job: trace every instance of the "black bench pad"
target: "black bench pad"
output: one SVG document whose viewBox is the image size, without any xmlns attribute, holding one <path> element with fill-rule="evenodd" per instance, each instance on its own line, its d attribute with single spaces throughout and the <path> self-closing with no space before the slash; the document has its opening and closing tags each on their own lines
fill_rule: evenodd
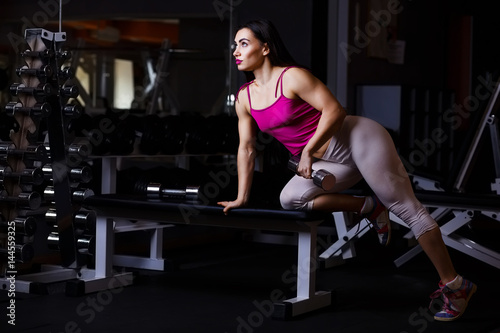
<svg viewBox="0 0 500 333">
<path fill-rule="evenodd" d="M 415 195 L 424 205 L 434 207 L 443 207 L 463 209 L 480 210 L 500 211 L 500 195 L 490 194 L 453 193 L 434 191 L 416 191 Z"/>
<path fill-rule="evenodd" d="M 290 230 L 309 230 L 299 225 L 305 222 L 322 222 L 332 217 L 331 213 L 314 211 L 303 211 L 249 207 L 230 210 L 227 216 L 223 213 L 223 207 L 216 205 L 206 205 L 196 202 L 151 200 L 143 197 L 115 194 L 103 194 L 89 197 L 84 200 L 83 207 L 93 210 L 100 216 L 133 220 L 150 220 L 162 223 L 169 223 L 234 227 L 285 231 Z"/>
</svg>

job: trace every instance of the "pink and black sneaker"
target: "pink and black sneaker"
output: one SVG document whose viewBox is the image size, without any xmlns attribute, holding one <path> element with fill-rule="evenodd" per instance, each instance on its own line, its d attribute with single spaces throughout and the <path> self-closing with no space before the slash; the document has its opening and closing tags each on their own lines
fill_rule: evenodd
<svg viewBox="0 0 500 333">
<path fill-rule="evenodd" d="M 460 287 L 457 289 L 452 289 L 449 287 L 450 283 L 443 285 L 440 281 L 438 290 L 431 294 L 431 299 L 430 307 L 436 302 L 441 301 L 443 304 L 441 310 L 434 315 L 434 319 L 440 321 L 452 321 L 461 317 L 465 310 L 471 297 L 477 291 L 477 286 L 473 283 L 459 276 L 456 278 L 462 280 Z"/>
</svg>

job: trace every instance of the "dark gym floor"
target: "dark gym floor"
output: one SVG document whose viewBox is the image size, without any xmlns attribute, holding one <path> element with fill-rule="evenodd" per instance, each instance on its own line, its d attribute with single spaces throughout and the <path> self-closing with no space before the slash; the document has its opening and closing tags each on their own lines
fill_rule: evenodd
<svg viewBox="0 0 500 333">
<path fill-rule="evenodd" d="M 397 269 L 392 261 L 406 250 L 406 242 L 396 230 L 391 247 L 382 248 L 371 231 L 356 243 L 357 256 L 340 266 L 318 271 L 317 290 L 332 290 L 335 295 L 333 306 L 286 321 L 273 319 L 270 314 L 270 299 L 274 292 L 294 296 L 294 284 L 290 279 L 296 260 L 296 247 L 287 245 L 263 244 L 236 241 L 232 239 L 169 250 L 167 255 L 181 265 L 180 269 L 170 272 L 135 270 L 136 277 L 134 285 L 108 292 L 75 297 L 65 296 L 63 285 L 50 285 L 48 295 L 16 294 L 16 327 L 8 326 L 6 316 L 0 317 L 0 332 L 95 332 L 100 333 L 109 332 L 234 333 L 272 332 L 305 333 L 339 332 L 344 333 L 374 332 L 419 333 L 441 332 L 500 333 L 500 307 L 499 270 L 482 262 L 450 249 L 450 253 L 458 271 L 478 284 L 478 291 L 472 299 L 464 316 L 456 322 L 445 323 L 434 321 L 428 312 L 429 296 L 437 287 L 438 278 L 428 259 L 422 253 Z M 5 291 L 0 293 L 0 305 L 4 314 L 8 299 Z"/>
</svg>

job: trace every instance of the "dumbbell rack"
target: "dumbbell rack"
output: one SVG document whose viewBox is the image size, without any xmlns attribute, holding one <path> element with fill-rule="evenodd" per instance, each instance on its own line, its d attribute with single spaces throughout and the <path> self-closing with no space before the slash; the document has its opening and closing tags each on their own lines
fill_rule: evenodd
<svg viewBox="0 0 500 333">
<path fill-rule="evenodd" d="M 42 167 L 46 186 L 44 199 L 51 195 L 51 199 L 43 204 L 21 209 L 19 203 L 20 195 L 34 188 L 33 184 L 23 184 L 4 177 L 2 182 L 6 196 L 0 198 L 0 205 L 2 215 L 7 222 L 20 217 L 33 216 L 49 224 L 49 235 L 36 235 L 32 237 L 44 237 L 48 245 L 55 246 L 59 251 L 61 265 L 42 265 L 40 272 L 16 276 L 16 292 L 38 292 L 41 285 L 48 283 L 59 282 L 76 279 L 93 279 L 93 284 L 84 291 L 89 292 L 106 289 L 110 281 L 96 279 L 94 270 L 86 267 L 92 258 L 89 249 L 82 249 L 81 244 L 88 246 L 95 239 L 91 229 L 81 229 L 74 221 L 91 216 L 79 205 L 86 195 L 92 194 L 90 189 L 83 189 L 79 186 L 89 180 L 88 170 L 79 167 L 85 156 L 85 144 L 80 140 L 76 140 L 68 130 L 70 121 L 79 115 L 79 107 L 67 102 L 78 96 L 78 88 L 68 82 L 72 74 L 71 69 L 62 65 L 72 56 L 62 48 L 67 36 L 64 32 L 52 32 L 39 28 L 26 30 L 24 35 L 29 49 L 21 54 L 26 64 L 16 70 L 22 82 L 11 85 L 11 94 L 18 97 L 18 101 L 9 103 L 6 108 L 6 112 L 15 118 L 21 127 L 16 133 L 11 132 L 11 142 L 1 144 L 0 158 L 4 156 L 4 161 L 15 174 L 19 174 L 28 168 Z M 0 272 L 0 285 L 4 287 L 8 286 L 7 274 L 17 274 L 17 267 L 13 262 L 9 247 L 9 263 Z M 42 122 L 46 121 L 47 131 L 44 142 L 40 142 Z M 35 154 L 29 150 L 34 147 L 43 154 Z M 14 241 L 19 242 L 17 231 Z M 29 154 L 38 158 L 27 158 Z M 15 262 L 22 262 L 18 257 Z M 42 198 L 38 192 L 37 197 Z"/>
</svg>

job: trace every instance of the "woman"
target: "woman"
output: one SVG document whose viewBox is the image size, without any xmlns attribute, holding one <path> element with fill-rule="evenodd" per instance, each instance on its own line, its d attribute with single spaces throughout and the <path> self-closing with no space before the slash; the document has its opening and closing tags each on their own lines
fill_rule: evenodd
<svg viewBox="0 0 500 333">
<path fill-rule="evenodd" d="M 326 86 L 308 71 L 297 66 L 289 54 L 273 24 L 264 20 L 248 22 L 238 30 L 235 36 L 234 55 L 238 69 L 252 75 L 254 79 L 243 85 L 238 93 L 236 107 L 240 140 L 238 152 L 238 194 L 236 200 L 219 202 L 226 214 L 230 209 L 245 206 L 249 200 L 256 154 L 255 144 L 257 127 L 275 137 L 294 155 L 301 155 L 296 174 L 283 189 L 280 198 L 283 208 L 330 211 L 348 211 L 358 213 L 372 222 L 379 233 L 381 243 L 388 243 L 390 236 L 390 222 L 388 218 L 387 209 L 407 223 L 440 276 L 439 289 L 430 297 L 434 299 L 440 297 L 444 300 L 442 310 L 435 314 L 435 320 L 450 321 L 459 318 L 463 313 L 470 298 L 476 289 L 475 285 L 456 273 L 442 238 L 439 227 L 415 196 L 408 176 L 398 156 L 391 137 L 383 127 L 370 119 L 348 115 Z M 314 184 L 311 178 L 312 168 L 325 169 L 333 173 L 337 180 L 333 189 L 327 192 Z M 339 193 L 351 187 L 361 179 L 365 180 L 376 195 L 367 197 L 357 197 Z"/>
</svg>

